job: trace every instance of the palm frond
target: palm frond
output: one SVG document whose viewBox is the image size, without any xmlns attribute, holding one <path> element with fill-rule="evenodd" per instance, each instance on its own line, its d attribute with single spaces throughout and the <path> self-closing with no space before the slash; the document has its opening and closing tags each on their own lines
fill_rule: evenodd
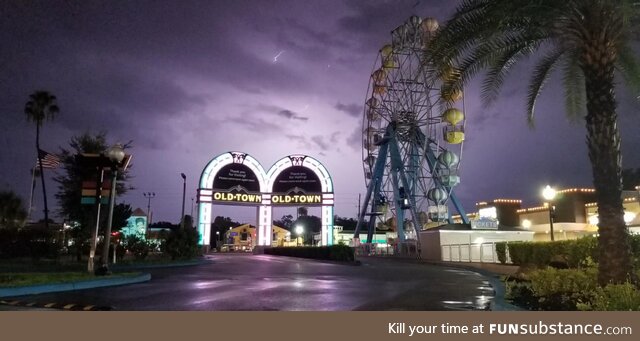
<svg viewBox="0 0 640 341">
<path fill-rule="evenodd" d="M 618 54 L 618 58 L 616 67 L 635 96 L 640 96 L 640 65 L 636 56 L 632 48 L 627 45 L 624 45 L 619 48 Z"/>
<path fill-rule="evenodd" d="M 563 72 L 563 78 L 562 78 L 565 94 L 565 109 L 567 117 L 573 122 L 577 122 L 585 116 L 586 112 L 586 101 L 585 82 L 584 75 L 578 61 L 580 59 L 576 56 L 571 56 L 564 59 Z"/>
<path fill-rule="evenodd" d="M 534 53 L 539 42 L 532 40 L 519 45 L 513 45 L 491 61 L 489 69 L 483 82 L 481 92 L 483 101 L 485 106 L 492 104 L 498 97 L 500 89 L 512 66 L 521 58 L 527 55 Z"/>
<path fill-rule="evenodd" d="M 533 120 L 536 101 L 539 95 L 546 83 L 551 72 L 564 52 L 564 49 L 557 49 L 546 55 L 536 66 L 530 83 L 527 96 L 527 120 L 530 127 L 533 127 Z"/>
</svg>

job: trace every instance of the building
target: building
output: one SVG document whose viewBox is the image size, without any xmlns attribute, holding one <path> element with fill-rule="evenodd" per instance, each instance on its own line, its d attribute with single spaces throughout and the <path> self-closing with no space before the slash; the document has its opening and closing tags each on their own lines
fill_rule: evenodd
<svg viewBox="0 0 640 341">
<path fill-rule="evenodd" d="M 455 223 L 421 231 L 420 236 L 422 257 L 426 259 L 472 261 L 495 261 L 495 242 L 506 241 L 551 241 L 551 219 L 553 219 L 553 230 L 554 240 L 574 239 L 585 236 L 596 236 L 598 231 L 598 222 L 595 190 L 587 188 L 571 188 L 557 191 L 553 199 L 538 206 L 523 208 L 520 199 L 497 199 L 477 203 L 477 212 L 468 214 L 471 225 L 461 224 L 461 216 L 453 216 Z M 625 221 L 631 233 L 640 233 L 640 185 L 636 191 L 623 191 L 623 205 L 625 213 Z"/>
<path fill-rule="evenodd" d="M 222 247 L 222 251 L 251 251 L 257 243 L 256 233 L 257 233 L 255 226 L 248 224 L 244 224 L 230 229 L 225 233 L 224 243 Z M 290 237 L 291 233 L 287 230 L 273 224 L 272 231 L 272 246 L 292 246 L 296 244 L 295 241 L 291 242 Z"/>
</svg>

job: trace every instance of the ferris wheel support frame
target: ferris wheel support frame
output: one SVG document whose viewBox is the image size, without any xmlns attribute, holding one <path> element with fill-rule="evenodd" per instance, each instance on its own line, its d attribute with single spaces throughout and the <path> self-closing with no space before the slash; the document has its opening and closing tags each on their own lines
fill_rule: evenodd
<svg viewBox="0 0 640 341">
<path fill-rule="evenodd" d="M 374 166 L 372 181 L 369 183 L 362 208 L 354 234 L 354 239 L 358 239 L 366 214 L 371 217 L 368 222 L 367 239 L 367 243 L 371 244 L 375 226 L 375 218 L 378 214 L 376 204 L 380 201 L 381 197 L 380 192 L 388 153 L 391 160 L 392 184 L 395 200 L 393 204 L 396 210 L 396 231 L 401 242 L 405 242 L 404 227 L 404 209 L 399 187 L 400 182 L 404 188 L 411 188 L 410 183 L 415 182 L 415 174 L 409 182 L 405 172 L 397 143 L 394 125 L 391 122 L 387 127 L 385 134 L 379 143 L 379 153 Z M 409 208 L 416 238 L 419 246 L 418 234 L 419 216 L 417 213 L 415 200 L 413 195 L 409 195 L 405 197 L 409 202 Z M 367 214 L 369 203 L 371 206 L 371 212 Z"/>
<path fill-rule="evenodd" d="M 417 172 L 408 177 L 404 168 L 395 136 L 393 122 L 387 126 L 384 136 L 378 144 L 379 152 L 374 166 L 372 179 L 367 187 L 367 191 L 354 233 L 354 239 L 358 239 L 363 225 L 365 216 L 369 215 L 366 243 L 372 243 L 377 213 L 377 204 L 381 198 L 380 192 L 387 156 L 391 159 L 391 171 L 394 200 L 393 204 L 396 211 L 396 229 L 400 242 L 405 242 L 406 238 L 404 231 L 404 214 L 403 199 L 400 194 L 400 183 L 405 188 L 410 188 L 407 197 L 417 244 L 420 250 L 419 233 L 420 219 L 416 209 L 414 185 L 417 181 Z M 460 215 L 462 222 L 469 225 L 469 220 L 452 187 L 444 186 L 438 177 L 434 177 L 435 182 L 450 193 L 449 199 Z M 429 138 L 424 152 L 431 175 L 435 173 L 435 166 L 437 162 L 437 158 L 428 144 L 436 144 Z M 452 212 L 449 212 L 448 223 L 453 224 Z M 418 140 L 425 140 L 424 136 L 420 131 Z M 370 204 L 371 212 L 367 215 L 367 209 Z"/>
</svg>

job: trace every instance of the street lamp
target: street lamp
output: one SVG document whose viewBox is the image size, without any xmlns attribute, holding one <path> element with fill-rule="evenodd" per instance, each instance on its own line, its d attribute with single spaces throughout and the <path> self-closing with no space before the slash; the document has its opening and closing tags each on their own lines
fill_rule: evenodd
<svg viewBox="0 0 640 341">
<path fill-rule="evenodd" d="M 109 208 L 108 218 L 107 223 L 103 245 L 102 264 L 100 271 L 101 274 L 108 274 L 108 265 L 110 242 L 111 231 L 113 219 L 113 212 L 115 203 L 117 174 L 119 168 L 123 167 L 122 163 L 125 157 L 124 147 L 120 144 L 116 144 L 107 149 L 106 156 L 111 163 L 110 167 L 111 169 L 111 186 Z"/>
<path fill-rule="evenodd" d="M 186 183 L 186 175 L 183 173 L 181 173 L 181 176 L 183 180 L 183 191 L 182 202 L 181 221 L 181 228 L 183 229 L 185 228 L 184 223 L 184 217 L 185 201 Z"/>
<path fill-rule="evenodd" d="M 300 243 L 299 240 L 300 236 L 304 231 L 304 229 L 302 225 L 296 225 L 295 228 L 295 233 L 296 233 L 298 237 L 297 238 L 297 245 L 298 247 Z"/>
<path fill-rule="evenodd" d="M 542 193 L 542 197 L 543 196 L 545 200 L 547 200 L 549 208 L 549 217 L 550 227 L 551 241 L 555 241 L 554 234 L 553 224 L 554 214 L 554 210 L 555 210 L 552 202 L 554 199 L 556 195 L 557 191 L 548 185 L 543 189 Z"/>
</svg>

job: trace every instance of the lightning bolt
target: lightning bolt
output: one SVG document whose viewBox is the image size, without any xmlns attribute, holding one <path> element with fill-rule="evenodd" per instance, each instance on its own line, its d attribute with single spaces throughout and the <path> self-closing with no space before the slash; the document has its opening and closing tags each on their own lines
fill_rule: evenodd
<svg viewBox="0 0 640 341">
<path fill-rule="evenodd" d="M 274 57 L 273 62 L 274 63 L 275 63 L 279 60 L 277 60 L 280 55 L 286 51 L 282 50 L 280 51 L 279 51 L 277 55 Z"/>
</svg>

